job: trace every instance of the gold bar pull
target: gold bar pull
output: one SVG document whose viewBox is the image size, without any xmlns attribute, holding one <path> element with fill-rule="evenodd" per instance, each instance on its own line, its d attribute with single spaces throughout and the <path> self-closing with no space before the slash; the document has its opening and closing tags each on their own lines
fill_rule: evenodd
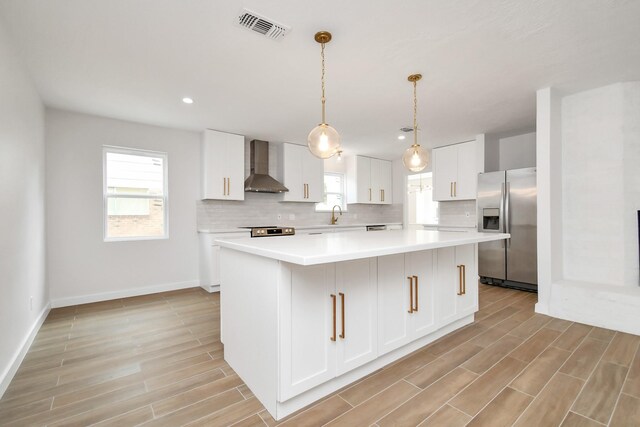
<svg viewBox="0 0 640 427">
<path fill-rule="evenodd" d="M 308 200 L 309 196 L 309 184 L 305 184 L 306 186 L 306 197 Z"/>
<path fill-rule="evenodd" d="M 223 195 L 226 195 L 226 177 L 223 177 Z"/>
<path fill-rule="evenodd" d="M 230 195 L 230 177 L 228 177 L 227 180 L 227 195 Z"/>
<path fill-rule="evenodd" d="M 413 308 L 414 313 L 415 312 L 418 312 L 418 297 L 419 299 L 418 290 L 418 276 L 415 276 L 414 274 L 413 279 L 414 277 L 415 294 L 414 298 L 415 302 L 415 308 Z"/>
<path fill-rule="evenodd" d="M 372 199 L 372 191 L 370 187 L 369 189 L 369 201 L 373 200 Z"/>
<path fill-rule="evenodd" d="M 408 311 L 408 313 L 413 313 L 413 277 L 411 276 L 407 276 L 408 281 L 409 279 L 410 297 L 410 308 Z"/>
<path fill-rule="evenodd" d="M 342 330 L 340 335 L 340 338 L 344 339 L 345 337 L 345 321 L 346 323 L 345 314 L 345 294 L 343 293 L 339 293 L 339 294 L 341 298 L 341 308 L 342 326 Z"/>
<path fill-rule="evenodd" d="M 464 295 L 466 292 L 464 284 L 464 265 L 458 265 L 459 275 L 459 291 L 456 295 Z"/>
<path fill-rule="evenodd" d="M 463 281 L 463 294 L 466 294 L 466 266 L 464 265 L 462 265 Z"/>
<path fill-rule="evenodd" d="M 454 197 L 457 197 L 457 182 L 458 181 L 454 182 Z"/>
<path fill-rule="evenodd" d="M 336 295 L 332 294 L 331 295 L 330 295 L 332 299 L 333 319 L 333 333 L 331 338 L 330 336 L 331 341 L 336 341 Z"/>
<path fill-rule="evenodd" d="M 450 197 L 453 197 L 453 182 L 450 182 Z"/>
</svg>

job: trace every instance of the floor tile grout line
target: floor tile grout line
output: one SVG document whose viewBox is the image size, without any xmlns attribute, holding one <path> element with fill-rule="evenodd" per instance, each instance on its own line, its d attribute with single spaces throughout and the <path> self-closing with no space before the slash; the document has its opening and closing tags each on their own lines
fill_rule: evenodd
<svg viewBox="0 0 640 427">
<path fill-rule="evenodd" d="M 628 365 L 624 380 L 622 382 L 621 387 L 610 415 L 608 419 L 606 424 L 609 425 L 616 410 L 620 400 L 621 396 L 623 393 L 624 386 L 629 376 L 632 366 L 633 360 L 640 349 L 640 342 L 636 343 L 636 347 L 634 353 L 633 351 L 633 356 L 629 367 Z M 614 335 L 611 342 L 613 342 Z M 608 363 L 613 363 L 612 361 Z M 621 364 L 617 366 L 622 366 Z M 603 355 L 604 357 L 604 352 Z"/>
</svg>

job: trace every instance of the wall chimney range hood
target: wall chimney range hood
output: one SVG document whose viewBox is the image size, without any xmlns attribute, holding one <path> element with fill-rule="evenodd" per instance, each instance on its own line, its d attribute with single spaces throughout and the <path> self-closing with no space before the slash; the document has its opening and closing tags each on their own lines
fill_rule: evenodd
<svg viewBox="0 0 640 427">
<path fill-rule="evenodd" d="M 250 141 L 250 175 L 245 181 L 245 192 L 281 193 L 290 191 L 286 187 L 268 174 L 269 162 L 269 146 L 267 141 L 255 140 Z"/>
</svg>

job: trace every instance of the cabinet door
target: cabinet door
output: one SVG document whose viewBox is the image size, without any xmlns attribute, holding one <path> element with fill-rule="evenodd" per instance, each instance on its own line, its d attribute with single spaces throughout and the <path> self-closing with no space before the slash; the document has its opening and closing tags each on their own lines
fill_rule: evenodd
<svg viewBox="0 0 640 427">
<path fill-rule="evenodd" d="M 233 200 L 244 200 L 244 160 L 244 136 L 232 134 L 227 134 L 226 139 L 226 146 L 225 155 L 223 159 L 226 171 L 225 175 L 227 179 L 227 195 L 224 199 Z"/>
<path fill-rule="evenodd" d="M 381 204 L 383 197 L 383 187 L 382 189 L 383 181 L 382 177 L 384 166 L 382 160 L 372 158 L 370 161 L 370 179 L 371 195 L 371 202 L 377 204 Z"/>
<path fill-rule="evenodd" d="M 456 311 L 458 317 L 463 317 L 476 312 L 478 308 L 478 280 L 476 262 L 476 245 L 471 244 L 455 247 L 456 281 Z M 458 295 L 461 288 L 465 291 L 463 295 Z M 460 274 L 460 266 L 464 266 L 463 274 Z"/>
<path fill-rule="evenodd" d="M 226 156 L 226 134 L 220 132 L 209 130 L 205 130 L 202 136 L 201 146 L 202 166 L 201 164 L 202 184 L 202 199 L 223 199 L 226 195 L 226 178 L 224 164 L 224 160 Z"/>
<path fill-rule="evenodd" d="M 281 310 L 280 329 L 281 333 L 280 370 L 281 374 L 280 401 L 284 401 L 335 377 L 336 373 L 336 342 L 331 340 L 333 332 L 333 308 L 331 295 L 335 295 L 335 269 L 333 263 L 314 266 L 290 265 L 290 280 L 283 278 L 283 286 L 280 299 L 282 306 L 288 309 Z M 335 308 L 339 310 L 339 304 Z"/>
<path fill-rule="evenodd" d="M 376 261 L 375 257 L 358 260 L 336 263 L 336 288 L 338 292 L 338 314 L 337 375 L 340 375 L 377 358 L 377 292 Z"/>
<path fill-rule="evenodd" d="M 307 147 L 284 143 L 282 148 L 283 152 L 282 163 L 282 174 L 283 184 L 290 190 L 284 193 L 283 200 L 288 201 L 300 202 L 305 201 L 305 194 L 303 178 L 303 152 Z"/>
<path fill-rule="evenodd" d="M 457 178 L 457 150 L 456 146 L 439 147 L 432 150 L 433 156 L 433 187 L 434 185 L 433 199 L 437 201 L 442 201 L 453 200 L 453 184 Z"/>
<path fill-rule="evenodd" d="M 458 200 L 469 199 L 476 199 L 477 187 L 476 145 L 475 141 L 456 145 L 458 149 L 457 160 L 457 178 L 456 180 L 454 198 Z"/>
<path fill-rule="evenodd" d="M 393 185 L 392 184 L 392 162 L 388 161 L 382 161 L 381 167 L 381 171 L 380 186 L 383 192 L 382 204 L 392 204 L 393 195 L 392 192 Z"/>
<path fill-rule="evenodd" d="M 410 308 L 410 283 L 405 272 L 405 254 L 397 254 L 378 258 L 378 353 L 381 355 L 400 347 L 409 342 L 411 338 L 409 322 L 411 317 L 408 312 Z"/>
<path fill-rule="evenodd" d="M 357 184 L 357 203 L 373 203 L 373 190 L 371 186 L 371 159 L 363 156 L 357 156 L 356 159 L 357 174 L 356 178 Z"/>
<path fill-rule="evenodd" d="M 446 248 L 437 249 L 436 254 L 436 287 L 437 285 L 436 294 L 437 301 L 436 314 L 437 322 L 442 325 L 452 321 L 456 318 L 458 282 L 458 276 L 455 261 L 455 247 L 448 247 Z"/>
<path fill-rule="evenodd" d="M 202 159 L 202 199 L 244 200 L 244 137 L 240 135 L 229 134 L 211 130 L 205 130 L 202 139 L 201 151 Z"/>
<path fill-rule="evenodd" d="M 428 251 L 423 251 L 407 253 L 405 261 L 407 276 L 414 276 L 414 293 L 413 297 L 415 302 L 414 311 L 410 314 L 412 325 L 412 339 L 416 339 L 426 335 L 432 332 L 436 329 L 435 301 L 436 297 L 435 292 L 435 284 L 436 278 L 434 274 L 433 255 L 434 251 L 430 250 Z"/>
<path fill-rule="evenodd" d="M 324 161 L 312 155 L 306 147 L 304 147 L 303 163 L 302 161 L 303 167 L 302 173 L 303 177 L 303 181 L 307 186 L 307 196 L 305 201 L 315 203 L 322 202 L 324 197 Z"/>
</svg>

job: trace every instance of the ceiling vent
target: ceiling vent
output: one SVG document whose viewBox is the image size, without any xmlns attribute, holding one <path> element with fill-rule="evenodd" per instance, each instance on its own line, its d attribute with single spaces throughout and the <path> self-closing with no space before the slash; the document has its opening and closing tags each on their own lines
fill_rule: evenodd
<svg viewBox="0 0 640 427">
<path fill-rule="evenodd" d="M 269 18 L 260 15 L 247 9 L 243 8 L 239 13 L 236 22 L 238 26 L 248 29 L 270 39 L 279 40 L 289 33 L 291 27 L 279 23 Z"/>
<path fill-rule="evenodd" d="M 413 132 L 413 127 L 404 127 L 400 128 L 400 131 L 403 132 L 407 133 L 412 132 Z"/>
</svg>

